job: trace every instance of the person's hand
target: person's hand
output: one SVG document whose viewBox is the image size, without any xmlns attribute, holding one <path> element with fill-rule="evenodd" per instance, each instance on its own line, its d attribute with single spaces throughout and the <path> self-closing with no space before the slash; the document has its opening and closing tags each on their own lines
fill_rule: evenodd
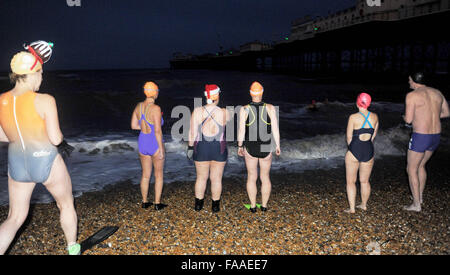
<svg viewBox="0 0 450 275">
<path fill-rule="evenodd" d="M 62 156 L 64 158 L 70 157 L 71 154 L 75 148 L 67 143 L 64 139 L 60 144 L 56 146 L 58 151 Z"/>
<path fill-rule="evenodd" d="M 165 152 L 164 148 L 160 150 L 159 155 L 160 156 L 158 156 L 160 160 L 163 160 L 165 156 Z"/>
<path fill-rule="evenodd" d="M 187 151 L 187 157 L 189 160 L 193 160 L 194 146 L 188 146 Z"/>
<path fill-rule="evenodd" d="M 281 151 L 280 147 L 277 147 L 276 150 L 276 154 L 278 157 L 279 155 L 280 157 Z"/>
<path fill-rule="evenodd" d="M 238 150 L 238 155 L 242 157 L 244 157 L 244 151 L 243 147 L 239 147 Z"/>
</svg>

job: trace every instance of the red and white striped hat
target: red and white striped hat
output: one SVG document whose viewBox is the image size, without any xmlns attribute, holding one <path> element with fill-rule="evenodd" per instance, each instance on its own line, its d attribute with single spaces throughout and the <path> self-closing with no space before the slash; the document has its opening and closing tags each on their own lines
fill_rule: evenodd
<svg viewBox="0 0 450 275">
<path fill-rule="evenodd" d="M 212 95 L 213 96 L 218 94 L 221 92 L 219 87 L 217 85 L 213 84 L 206 84 L 205 87 L 205 91 L 204 93 L 207 99 L 207 103 L 209 104 L 213 103 Z"/>
</svg>

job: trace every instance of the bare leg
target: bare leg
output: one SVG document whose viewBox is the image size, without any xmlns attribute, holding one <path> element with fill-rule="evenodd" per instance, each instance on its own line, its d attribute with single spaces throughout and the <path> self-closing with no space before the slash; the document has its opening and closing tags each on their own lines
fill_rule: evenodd
<svg viewBox="0 0 450 275">
<path fill-rule="evenodd" d="M 419 171 L 419 166 L 422 161 L 424 157 L 424 153 L 420 153 L 412 151 L 413 150 L 408 150 L 407 159 L 407 169 L 409 181 L 411 192 L 413 196 L 413 204 L 409 206 L 404 206 L 404 210 L 421 212 L 420 197 L 419 174 L 418 169 Z"/>
<path fill-rule="evenodd" d="M 22 225 L 26 219 L 29 209 L 30 201 L 33 190 L 35 186 L 35 183 L 16 182 L 12 178 L 8 177 L 9 201 L 9 211 L 7 219 L 1 224 L 0 229 L 0 255 L 3 255 L 6 251 L 14 238 L 18 230 Z"/>
<path fill-rule="evenodd" d="M 360 163 L 359 176 L 361 187 L 361 204 L 357 206 L 359 208 L 363 210 L 367 210 L 367 203 L 370 196 L 370 193 L 371 189 L 369 181 L 371 173 L 374 163 L 374 158 L 373 158 L 368 162 L 364 162 Z"/>
<path fill-rule="evenodd" d="M 154 204 L 160 204 L 161 202 L 161 198 L 163 187 L 164 163 L 165 159 L 159 159 L 159 148 L 158 150 L 154 155 L 152 158 L 153 163 L 154 167 L 155 185 L 155 195 Z"/>
<path fill-rule="evenodd" d="M 226 162 L 223 162 L 211 161 L 210 172 L 211 187 L 212 199 L 215 201 L 220 200 L 221 196 L 222 188 L 222 177 L 224 169 Z"/>
<path fill-rule="evenodd" d="M 61 226 L 65 235 L 68 246 L 76 243 L 77 235 L 77 215 L 74 206 L 74 201 L 72 191 L 71 179 L 64 162 L 61 156 L 58 154 L 55 159 L 48 180 L 44 184 L 44 185 L 54 198 L 60 211 L 60 218 Z"/>
<path fill-rule="evenodd" d="M 142 174 L 141 178 L 140 185 L 142 200 L 143 204 L 148 202 L 148 196 L 149 186 L 152 169 L 152 158 L 149 156 L 145 155 L 139 154 L 142 170 Z"/>
<path fill-rule="evenodd" d="M 347 185 L 346 183 L 347 196 L 350 207 L 349 209 L 345 210 L 345 212 L 350 213 L 355 213 L 356 188 L 356 182 L 359 165 L 358 161 L 349 150 L 346 154 L 345 159 L 346 173 L 346 177 Z"/>
<path fill-rule="evenodd" d="M 205 189 L 206 191 L 206 186 L 209 175 L 210 163 L 209 161 L 205 161 L 199 162 L 200 161 L 195 161 L 196 171 L 197 179 L 196 177 L 195 190 L 195 197 L 199 199 L 204 199 Z"/>
<path fill-rule="evenodd" d="M 262 207 L 267 207 L 267 204 L 270 197 L 271 191 L 270 171 L 272 160 L 272 153 L 270 153 L 267 157 L 263 159 L 259 159 L 260 173 L 261 185 L 262 203 Z"/>
<path fill-rule="evenodd" d="M 419 189 L 420 193 L 419 196 L 421 205 L 423 202 L 423 193 L 425 186 L 427 178 L 427 174 L 425 165 L 431 157 L 433 153 L 433 151 L 425 151 L 424 157 L 422 161 L 420 163 L 418 172 L 419 180 L 419 184 L 420 188 Z"/>
<path fill-rule="evenodd" d="M 247 176 L 247 180 L 246 187 L 249 199 L 251 204 L 251 208 L 255 208 L 256 206 L 257 188 L 256 181 L 257 183 L 258 173 L 258 158 L 256 158 L 250 155 L 244 147 L 244 154 L 247 171 L 248 175 Z"/>
</svg>

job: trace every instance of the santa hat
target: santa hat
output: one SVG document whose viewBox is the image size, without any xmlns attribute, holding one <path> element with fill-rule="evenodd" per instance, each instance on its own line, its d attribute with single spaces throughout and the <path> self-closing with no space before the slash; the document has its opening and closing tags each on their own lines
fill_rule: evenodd
<svg viewBox="0 0 450 275">
<path fill-rule="evenodd" d="M 212 96 L 220 93 L 220 88 L 216 85 L 214 84 L 208 85 L 209 84 L 205 85 L 205 92 L 204 92 L 207 99 L 207 103 L 209 104 L 213 103 L 213 100 L 211 98 Z"/>
</svg>

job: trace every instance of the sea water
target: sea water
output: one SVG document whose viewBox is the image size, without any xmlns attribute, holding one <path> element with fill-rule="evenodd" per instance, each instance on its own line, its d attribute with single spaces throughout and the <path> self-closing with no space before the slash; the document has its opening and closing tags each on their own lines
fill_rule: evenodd
<svg viewBox="0 0 450 275">
<path fill-rule="evenodd" d="M 405 156 L 411 130 L 405 127 L 401 116 L 404 111 L 404 103 L 400 100 L 408 90 L 400 84 L 399 94 L 390 96 L 385 91 L 396 87 L 355 84 L 334 84 L 329 81 L 304 81 L 296 76 L 230 71 L 181 71 L 159 70 L 130 70 L 118 71 L 45 72 L 40 92 L 52 94 L 56 99 L 61 128 L 65 138 L 75 149 L 71 156 L 66 162 L 71 176 L 74 196 L 79 196 L 86 192 L 96 191 L 124 180 L 130 180 L 134 184 L 139 184 L 141 172 L 137 143 L 138 131 L 132 131 L 130 125 L 132 112 L 138 102 L 143 100 L 142 86 L 147 81 L 154 81 L 159 85 L 160 93 L 157 102 L 161 107 L 165 122 L 163 129 L 166 153 L 163 181 L 167 184 L 178 181 L 195 182 L 195 164 L 186 158 L 187 142 L 171 136 L 171 126 L 180 119 L 170 115 L 176 106 L 187 106 L 191 111 L 194 106 L 194 97 L 202 98 L 205 84 L 217 84 L 221 89 L 220 106 L 235 106 L 248 104 L 251 100 L 248 90 L 253 81 L 260 81 L 265 88 L 264 101 L 279 107 L 281 146 L 281 156 L 273 158 L 272 173 L 291 173 L 314 169 L 330 169 L 343 165 L 347 149 L 345 133 L 349 115 L 356 112 L 355 100 L 358 93 L 364 91 L 372 94 L 373 103 L 369 110 L 378 114 L 380 119 L 380 128 L 374 143 L 376 160 L 388 156 Z M 236 177 L 246 173 L 244 159 L 237 155 L 237 143 L 231 139 L 228 143 L 229 156 L 223 177 Z M 0 146 L 0 205 L 8 205 L 7 162 L 7 144 L 3 142 Z M 42 185 L 38 183 L 32 197 L 32 203 L 48 203 L 54 200 Z M 12 87 L 3 74 L 0 80 L 0 87 L 4 92 Z M 313 112 L 307 108 L 313 99 L 317 101 L 318 110 Z M 443 144 L 449 144 L 444 137 Z"/>
</svg>

